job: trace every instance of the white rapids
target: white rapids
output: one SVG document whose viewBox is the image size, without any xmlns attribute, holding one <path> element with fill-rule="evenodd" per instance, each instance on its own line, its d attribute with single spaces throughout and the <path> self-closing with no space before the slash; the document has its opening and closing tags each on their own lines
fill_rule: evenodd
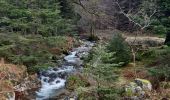
<svg viewBox="0 0 170 100">
<path fill-rule="evenodd" d="M 44 71 L 40 72 L 40 78 L 42 86 L 41 87 L 36 93 L 37 94 L 36 99 L 37 100 L 48 100 L 56 96 L 57 92 L 61 91 L 59 90 L 65 87 L 65 83 L 68 76 L 69 75 L 75 72 L 77 68 L 80 68 L 83 62 L 81 59 L 83 57 L 87 55 L 88 55 L 88 53 L 92 48 L 94 45 L 94 43 L 90 42 L 84 42 L 83 45 L 77 48 L 75 48 L 71 51 L 69 55 L 65 56 L 64 59 L 63 64 L 59 67 L 50 68 L 46 71 Z"/>
</svg>

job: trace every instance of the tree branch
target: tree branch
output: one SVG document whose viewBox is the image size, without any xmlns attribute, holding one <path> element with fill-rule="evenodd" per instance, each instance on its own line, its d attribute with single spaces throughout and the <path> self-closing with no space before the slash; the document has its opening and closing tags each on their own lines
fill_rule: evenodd
<svg viewBox="0 0 170 100">
<path fill-rule="evenodd" d="M 93 12 L 86 8 L 84 4 L 83 6 L 83 2 L 82 4 L 81 0 L 75 0 L 77 1 L 74 0 L 73 3 L 80 6 L 84 9 L 84 11 L 90 14 L 97 16 L 100 16 L 95 12 Z"/>
<path fill-rule="evenodd" d="M 119 9 L 121 14 L 122 14 L 127 18 L 128 18 L 129 21 L 133 23 L 137 26 L 140 27 L 141 31 L 142 30 L 150 26 L 151 22 L 151 19 L 156 12 L 156 10 L 154 10 L 152 14 L 148 17 L 147 16 L 149 15 L 145 15 L 144 18 L 144 25 L 141 24 L 132 19 L 129 15 L 129 14 L 132 10 L 132 8 L 129 12 L 128 10 L 128 13 L 125 13 L 121 7 L 118 1 L 113 2 L 118 6 Z"/>
</svg>

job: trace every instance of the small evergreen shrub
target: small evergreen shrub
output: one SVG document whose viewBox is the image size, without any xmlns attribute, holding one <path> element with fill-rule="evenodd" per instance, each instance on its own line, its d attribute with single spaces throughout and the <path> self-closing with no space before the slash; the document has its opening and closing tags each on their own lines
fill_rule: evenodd
<svg viewBox="0 0 170 100">
<path fill-rule="evenodd" d="M 98 84 L 97 88 L 98 87 L 102 86 L 102 83 L 106 83 L 115 82 L 113 81 L 117 80 L 119 72 L 116 67 L 121 66 L 122 63 L 116 63 L 114 62 L 115 58 L 114 53 L 110 52 L 110 53 L 107 52 L 106 47 L 100 44 L 98 45 L 100 46 L 95 47 L 93 50 L 93 54 L 91 55 L 90 56 L 89 62 L 87 62 L 85 68 L 84 66 L 84 71 L 85 73 L 89 73 L 94 79 L 97 83 Z"/>
<path fill-rule="evenodd" d="M 114 55 L 116 58 L 115 63 L 123 62 L 124 64 L 125 65 L 129 63 L 131 59 L 131 55 L 129 54 L 131 54 L 130 49 L 128 46 L 128 45 L 125 41 L 125 40 L 122 36 L 121 34 L 116 33 L 113 37 L 108 46 L 107 47 L 108 51 L 111 52 L 115 52 L 115 55 Z"/>
</svg>

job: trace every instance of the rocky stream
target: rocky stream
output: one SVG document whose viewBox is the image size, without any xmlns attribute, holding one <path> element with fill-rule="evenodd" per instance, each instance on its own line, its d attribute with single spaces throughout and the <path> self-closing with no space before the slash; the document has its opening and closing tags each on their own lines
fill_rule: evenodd
<svg viewBox="0 0 170 100">
<path fill-rule="evenodd" d="M 36 100 L 50 100 L 60 95 L 60 93 L 64 88 L 65 90 L 65 84 L 69 75 L 74 73 L 78 71 L 81 71 L 83 67 L 83 61 L 81 59 L 82 57 L 87 56 L 89 52 L 92 48 L 94 46 L 94 42 L 84 41 L 82 45 L 80 47 L 74 48 L 69 52 L 69 55 L 67 55 L 63 58 L 62 63 L 60 66 L 49 68 L 49 69 L 45 71 L 41 71 L 39 75 L 39 79 L 41 80 L 41 88 L 37 91 L 36 92 Z M 65 99 L 64 97 L 63 99 Z"/>
</svg>

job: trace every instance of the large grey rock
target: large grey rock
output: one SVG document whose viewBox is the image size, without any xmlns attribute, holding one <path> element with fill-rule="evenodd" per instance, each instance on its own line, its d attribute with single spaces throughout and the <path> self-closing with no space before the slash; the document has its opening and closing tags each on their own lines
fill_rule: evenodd
<svg viewBox="0 0 170 100">
<path fill-rule="evenodd" d="M 144 98 L 146 94 L 147 91 L 151 91 L 152 90 L 152 86 L 150 81 L 144 79 L 140 79 L 138 78 L 133 81 L 135 82 L 130 82 L 129 84 L 125 86 L 125 92 L 126 96 L 130 98 L 133 100 L 139 100 Z M 137 98 L 135 99 L 132 98 Z"/>
<path fill-rule="evenodd" d="M 143 89 L 147 91 L 151 91 L 152 89 L 152 85 L 150 81 L 143 79 L 141 79 L 137 78 L 136 80 L 135 78 L 135 83 Z"/>
</svg>

